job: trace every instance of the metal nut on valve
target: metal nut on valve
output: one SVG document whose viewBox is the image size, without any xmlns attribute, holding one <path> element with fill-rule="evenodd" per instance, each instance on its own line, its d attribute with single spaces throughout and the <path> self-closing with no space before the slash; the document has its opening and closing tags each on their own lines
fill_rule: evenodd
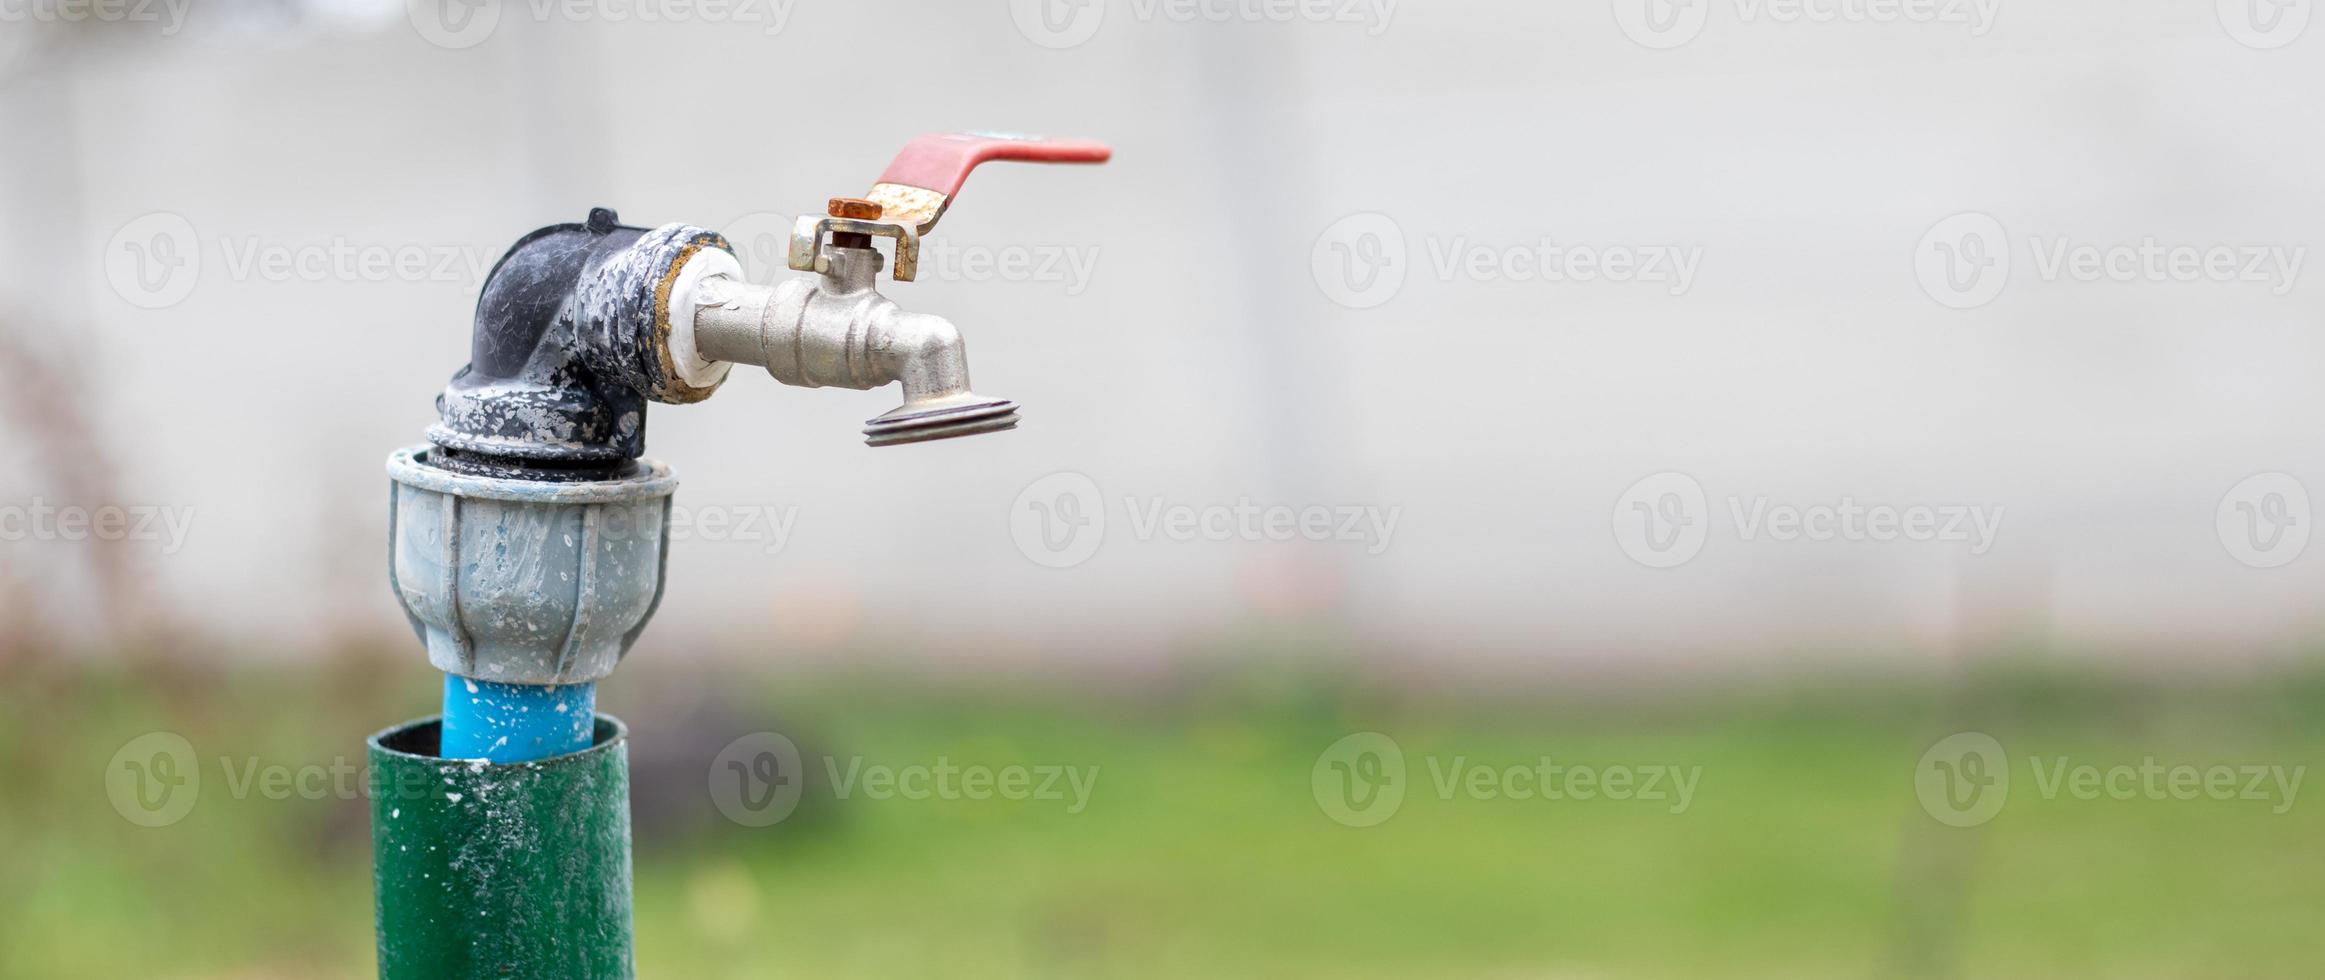
<svg viewBox="0 0 2325 980">
<path fill-rule="evenodd" d="M 827 214 L 831 217 L 855 220 L 877 220 L 884 216 L 884 206 L 878 202 L 857 198 L 835 197 L 830 199 L 827 205 Z"/>
</svg>

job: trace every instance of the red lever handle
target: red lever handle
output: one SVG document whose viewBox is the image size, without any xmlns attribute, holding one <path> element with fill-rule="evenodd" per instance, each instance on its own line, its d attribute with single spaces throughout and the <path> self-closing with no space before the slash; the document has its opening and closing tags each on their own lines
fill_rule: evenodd
<svg viewBox="0 0 2325 980">
<path fill-rule="evenodd" d="M 973 133 L 929 134 L 912 140 L 898 154 L 880 178 L 881 183 L 902 184 L 936 191 L 948 197 L 956 195 L 972 170 L 986 161 L 1001 160 L 1053 163 L 1102 163 L 1111 158 L 1111 148 L 1097 141 L 1005 136 Z"/>
<path fill-rule="evenodd" d="M 928 134 L 912 140 L 897 154 L 866 199 L 882 205 L 884 219 L 912 225 L 920 234 L 926 234 L 959 192 L 971 172 L 982 163 L 999 160 L 1051 163 L 1103 163 L 1111 158 L 1111 147 L 1096 141 L 974 133 Z"/>
</svg>

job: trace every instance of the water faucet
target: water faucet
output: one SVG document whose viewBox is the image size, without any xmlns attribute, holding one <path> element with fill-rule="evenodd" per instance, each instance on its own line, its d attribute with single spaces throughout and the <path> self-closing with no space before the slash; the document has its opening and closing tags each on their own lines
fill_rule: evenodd
<svg viewBox="0 0 2325 980">
<path fill-rule="evenodd" d="M 631 975 L 626 740 L 621 723 L 595 711 L 594 691 L 637 640 L 662 598 L 676 478 L 669 466 L 643 458 L 647 402 L 685 404 L 710 398 L 736 364 L 760 365 L 782 384 L 863 389 L 900 384 L 903 404 L 866 424 L 867 442 L 883 446 L 1001 430 L 1017 424 L 1016 404 L 972 391 L 961 333 L 943 317 L 905 311 L 875 288 L 884 266 L 898 282 L 916 278 L 920 247 L 976 165 L 991 160 L 1102 163 L 1111 151 L 1095 142 L 951 133 L 912 140 L 864 198 L 834 198 L 794 228 L 788 264 L 807 275 L 769 286 L 748 282 L 730 244 L 716 232 L 685 224 L 627 227 L 610 208 L 524 236 L 495 265 L 477 300 L 469 361 L 442 390 L 426 443 L 390 454 L 390 584 L 443 682 L 443 715 L 386 730 L 372 738 L 374 856 L 381 975 L 392 980 L 519 971 L 527 977 Z M 892 263 L 873 246 L 890 238 Z"/>
<path fill-rule="evenodd" d="M 863 198 L 831 198 L 822 213 L 800 218 L 790 242 L 789 266 L 809 275 L 771 285 L 750 283 L 726 238 L 700 227 L 673 223 L 652 229 L 624 226 L 610 209 L 596 209 L 583 223 L 546 227 L 517 242 L 489 274 L 478 303 L 471 359 L 438 398 L 440 422 L 429 430 L 433 464 L 468 474 L 526 479 L 601 479 L 626 473 L 643 452 L 646 403 L 695 403 L 711 396 L 737 363 L 759 365 L 785 385 L 868 389 L 899 382 L 904 404 L 869 422 L 864 434 L 871 445 L 893 445 L 1011 428 L 1017 420 L 1015 404 L 972 393 L 960 332 L 942 317 L 906 312 L 876 290 L 884 260 L 872 240 L 891 239 L 893 279 L 916 279 L 920 247 L 977 165 L 992 160 L 1098 163 L 1112 155 L 1104 143 L 984 134 L 939 134 L 913 139 Z"/>
<path fill-rule="evenodd" d="M 823 214 L 800 218 L 788 254 L 790 268 L 816 275 L 767 287 L 748 282 L 716 255 L 699 260 L 711 264 L 694 284 L 691 310 L 678 310 L 669 345 L 674 355 L 692 353 L 676 365 L 683 377 L 714 383 L 722 364 L 756 364 L 787 385 L 868 389 L 899 382 L 904 404 L 866 423 L 867 442 L 878 447 L 1010 429 L 1018 423 L 1015 402 L 979 396 L 971 390 L 964 342 L 957 327 L 941 317 L 906 312 L 876 290 L 883 260 L 871 240 L 881 236 L 893 240 L 895 280 L 916 279 L 920 243 L 935 227 L 977 165 L 993 160 L 1099 164 L 1111 157 L 1108 146 L 1090 141 L 1037 139 L 981 134 L 923 136 L 907 145 L 864 198 L 832 197 Z"/>
<path fill-rule="evenodd" d="M 737 363 L 761 366 L 783 384 L 871 389 L 898 382 L 903 390 L 903 405 L 866 423 L 867 443 L 877 446 L 931 440 L 1013 428 L 1018 420 L 1015 402 L 979 396 L 970 389 L 965 343 L 956 327 L 943 317 L 906 312 L 875 289 L 883 257 L 868 245 L 831 244 L 819 252 L 821 271 L 812 279 L 795 279 L 764 288 L 725 274 L 705 278 L 695 289 L 691 321 L 697 364 Z"/>
</svg>

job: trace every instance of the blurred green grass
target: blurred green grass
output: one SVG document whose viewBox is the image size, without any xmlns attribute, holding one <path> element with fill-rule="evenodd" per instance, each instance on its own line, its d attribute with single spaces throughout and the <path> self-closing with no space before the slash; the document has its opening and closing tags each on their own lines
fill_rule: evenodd
<svg viewBox="0 0 2325 980">
<path fill-rule="evenodd" d="M 2113 679 L 2014 668 L 1929 687 L 1897 681 L 1763 683 L 1717 695 L 1614 688 L 1416 692 L 1394 679 L 1255 658 L 1143 683 L 1044 678 L 933 679 L 907 669 L 696 686 L 676 673 L 616 676 L 604 705 L 636 727 L 637 949 L 641 975 L 659 977 L 2050 977 L 2309 977 L 2325 975 L 2314 924 L 2325 910 L 2325 821 L 2305 795 L 2281 815 L 2262 802 L 2043 799 L 2021 780 L 1999 818 L 1968 831 L 1939 825 L 1916 802 L 1911 770 L 1930 743 L 1957 730 L 1989 731 L 2017 757 L 2067 755 L 2080 764 L 2310 764 L 2325 750 L 2325 688 L 2310 671 L 2219 684 Z M 370 975 L 372 949 L 364 801 L 232 796 L 218 758 L 295 766 L 359 759 L 368 732 L 428 711 L 431 679 L 397 658 L 352 658 L 330 669 L 214 674 L 165 667 L 19 670 L 0 694 L 0 976 L 318 977 Z M 1661 802 L 1439 798 L 1429 764 L 1531 765 L 1545 756 L 1564 764 L 1701 766 L 1701 786 L 1684 814 Z M 1070 814 L 1064 801 L 835 799 L 824 758 L 878 765 L 1072 765 L 1099 771 L 1087 810 Z M 793 736 L 810 759 L 807 798 L 791 820 L 759 830 L 720 820 L 708 794 L 711 760 L 726 740 L 761 729 Z M 182 733 L 204 760 L 202 800 L 180 823 L 143 829 L 119 817 L 105 795 L 102 768 L 127 740 L 154 729 Z M 1393 736 L 1411 767 L 1403 807 L 1383 825 L 1354 829 L 1329 820 L 1310 787 L 1319 752 L 1360 730 Z"/>
</svg>

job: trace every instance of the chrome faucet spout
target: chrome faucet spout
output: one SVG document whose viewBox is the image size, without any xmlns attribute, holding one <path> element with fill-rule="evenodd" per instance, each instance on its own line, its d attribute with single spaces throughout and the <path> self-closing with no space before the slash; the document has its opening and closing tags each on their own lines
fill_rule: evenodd
<svg viewBox="0 0 2325 980">
<path fill-rule="evenodd" d="M 694 349 L 715 362 L 761 365 L 781 383 L 803 387 L 839 387 L 866 390 L 894 383 L 902 387 L 903 405 L 868 422 L 865 433 L 871 445 L 892 445 L 1003 430 L 1017 425 L 1015 403 L 979 396 L 971 389 L 964 338 L 950 321 L 934 315 L 906 312 L 876 290 L 882 255 L 868 247 L 827 246 L 823 272 L 767 288 L 724 275 L 704 277 L 694 294 L 690 324 Z"/>
</svg>

